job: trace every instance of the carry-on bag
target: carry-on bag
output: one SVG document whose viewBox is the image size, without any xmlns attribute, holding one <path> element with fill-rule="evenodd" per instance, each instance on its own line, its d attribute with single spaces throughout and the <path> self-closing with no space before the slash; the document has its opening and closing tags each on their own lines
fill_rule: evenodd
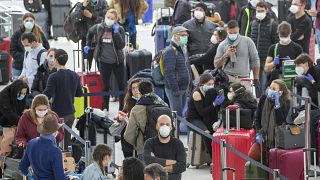
<svg viewBox="0 0 320 180">
<path fill-rule="evenodd" d="M 279 169 L 280 173 L 284 176 L 291 180 L 302 180 L 304 166 L 303 157 L 303 149 L 286 150 L 277 148 L 274 148 L 269 150 L 269 167 L 273 169 Z M 269 176 L 269 180 L 273 180 L 273 176 L 271 173 Z"/>
<path fill-rule="evenodd" d="M 193 131 L 190 131 L 189 138 L 188 146 L 187 159 L 187 167 L 191 166 L 189 165 L 196 166 L 196 170 L 197 169 L 202 165 L 207 163 L 207 165 L 210 165 L 211 161 L 210 155 L 207 151 L 207 149 L 205 145 L 204 140 L 201 135 L 198 134 Z"/>
<path fill-rule="evenodd" d="M 301 148 L 305 146 L 304 130 L 304 126 L 302 124 L 301 126 L 295 125 L 280 125 L 282 126 L 277 126 L 275 129 L 275 147 L 283 149 L 294 149 Z"/>
<path fill-rule="evenodd" d="M 0 50 L 0 85 L 3 85 L 8 83 L 9 81 L 9 56 L 7 52 L 3 51 Z"/>
<path fill-rule="evenodd" d="M 66 35 L 63 27 L 65 18 L 69 13 L 70 8 L 71 10 L 71 4 L 70 0 L 51 0 L 50 3 L 51 10 L 52 16 L 51 15 L 52 29 L 52 33 L 53 37 L 66 37 Z"/>
<path fill-rule="evenodd" d="M 7 52 L 8 56 L 8 60 L 9 66 L 8 73 L 9 79 L 11 79 L 12 69 L 12 57 L 10 53 L 10 45 L 11 41 L 10 37 L 2 38 L 0 36 L 0 51 L 2 51 Z"/>
<path fill-rule="evenodd" d="M 268 179 L 268 172 L 265 171 L 259 167 L 252 164 L 251 163 L 249 160 L 245 165 L 245 179 L 248 180 L 264 180 Z M 263 151 L 266 150 L 262 147 L 263 145 L 261 144 L 259 145 L 260 149 L 260 163 L 263 164 L 264 164 L 264 160 Z M 259 144 L 254 144 L 257 145 Z"/>
<path fill-rule="evenodd" d="M 151 69 L 152 55 L 152 53 L 144 49 L 140 50 L 136 50 L 126 53 L 126 63 L 129 69 L 129 77 L 131 77 L 137 73 L 139 71 L 143 69 Z"/>
<path fill-rule="evenodd" d="M 253 120 L 254 112 L 250 109 L 240 109 L 240 128 L 244 128 L 249 129 L 253 128 Z M 231 111 L 230 114 L 229 119 L 230 117 L 230 127 L 236 127 L 236 111 Z M 223 127 L 225 128 L 226 126 L 226 115 L 225 111 L 227 111 L 227 109 L 223 109 L 222 112 Z"/>
<path fill-rule="evenodd" d="M 225 140 L 226 143 L 232 145 L 232 147 L 236 149 L 244 154 L 248 154 L 250 148 L 254 139 L 255 135 L 255 129 L 240 129 L 240 107 L 235 105 L 227 106 L 226 115 L 226 128 L 220 128 L 212 135 L 217 138 Z M 244 173 L 245 175 L 244 169 L 246 161 L 238 156 L 234 153 L 227 150 L 226 155 L 226 160 L 227 166 L 235 169 L 236 170 L 235 174 L 237 179 L 244 179 Z M 212 160 L 213 164 L 212 168 L 213 172 L 212 174 L 214 179 L 221 179 L 222 175 L 221 169 L 222 169 L 220 162 L 221 155 L 220 152 L 220 144 L 213 141 L 212 144 Z M 229 116 L 231 110 L 237 110 L 237 129 L 230 129 L 230 120 Z M 228 173 L 228 179 L 232 179 L 231 173 Z"/>
<path fill-rule="evenodd" d="M 90 107 L 90 98 L 87 96 L 84 96 L 80 97 L 76 97 L 74 98 L 74 102 L 75 114 L 74 112 L 75 118 L 79 118 L 83 115 L 86 108 L 89 107 Z M 87 87 L 86 86 L 82 86 L 82 89 L 84 94 L 89 93 L 89 91 Z"/>
<path fill-rule="evenodd" d="M 42 8 L 42 0 L 24 0 L 23 3 L 24 1 L 24 6 L 27 11 L 32 12 L 40 12 Z"/>
</svg>

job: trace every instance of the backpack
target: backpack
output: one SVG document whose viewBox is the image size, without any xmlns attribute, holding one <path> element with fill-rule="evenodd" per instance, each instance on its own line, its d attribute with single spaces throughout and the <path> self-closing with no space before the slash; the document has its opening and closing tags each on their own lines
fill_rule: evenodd
<svg viewBox="0 0 320 180">
<path fill-rule="evenodd" d="M 38 66 L 40 66 L 40 61 L 42 53 L 47 52 L 47 49 L 41 49 L 38 53 L 36 59 Z M 28 53 L 27 51 L 26 54 L 26 58 L 28 54 Z"/>
<path fill-rule="evenodd" d="M 35 12 L 40 12 L 42 8 L 42 0 L 24 0 L 24 6 L 27 11 L 37 13 Z"/>
<path fill-rule="evenodd" d="M 172 25 L 174 26 L 180 24 L 182 24 L 188 20 L 191 19 L 191 7 L 190 3 L 186 0 L 179 0 L 175 2 L 173 17 L 172 21 Z"/>
<path fill-rule="evenodd" d="M 147 107 L 146 105 L 146 110 L 147 120 L 146 125 L 144 131 L 141 130 L 143 129 L 138 128 L 139 132 L 141 132 L 142 133 L 144 142 L 150 138 L 154 137 L 158 135 L 158 133 L 156 129 L 157 120 L 159 116 L 163 115 L 167 115 L 173 120 L 172 112 L 170 108 L 168 106 L 160 105 L 148 105 Z M 172 120 L 172 129 L 174 129 L 173 122 Z"/>
<path fill-rule="evenodd" d="M 73 10 L 77 7 L 81 7 L 82 6 L 81 3 L 78 2 L 70 9 L 66 17 L 65 18 L 63 26 L 65 33 L 68 39 L 71 40 L 76 43 L 81 39 L 84 37 L 86 37 L 87 31 L 86 23 L 82 21 L 82 14 L 77 11 L 75 11 Z"/>
</svg>

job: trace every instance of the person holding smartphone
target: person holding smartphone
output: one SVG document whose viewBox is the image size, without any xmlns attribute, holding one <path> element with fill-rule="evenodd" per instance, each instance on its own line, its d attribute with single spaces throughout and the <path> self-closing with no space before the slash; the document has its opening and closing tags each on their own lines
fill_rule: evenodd
<svg viewBox="0 0 320 180">
<path fill-rule="evenodd" d="M 224 102 L 225 98 L 223 90 L 217 91 L 214 85 L 214 78 L 210 73 L 205 73 L 200 76 L 199 83 L 193 92 L 191 97 L 188 103 L 188 107 L 187 120 L 196 126 L 200 128 L 206 132 L 210 134 L 214 133 L 212 126 L 214 122 L 218 120 L 218 112 L 220 108 L 220 105 Z M 206 144 L 209 150 L 210 155 L 212 154 L 211 149 L 211 144 L 208 140 Z M 209 105 L 205 102 L 210 102 Z"/>
</svg>

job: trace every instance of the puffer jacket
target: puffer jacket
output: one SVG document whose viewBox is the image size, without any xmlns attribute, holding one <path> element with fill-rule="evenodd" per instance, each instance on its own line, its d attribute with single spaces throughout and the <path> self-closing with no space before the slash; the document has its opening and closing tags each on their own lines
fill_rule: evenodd
<svg viewBox="0 0 320 180">
<path fill-rule="evenodd" d="M 49 70 L 48 63 L 46 60 L 42 65 L 41 64 L 37 70 L 37 74 L 36 74 L 32 84 L 31 91 L 33 97 L 34 97 L 39 94 L 43 93 L 44 90 L 46 86 L 49 75 L 56 71 L 55 67 L 52 71 Z"/>
<path fill-rule="evenodd" d="M 102 46 L 102 36 L 105 31 L 105 29 L 106 27 L 104 22 L 102 22 L 102 23 L 94 25 L 94 26 L 90 28 L 88 33 L 87 36 L 87 40 L 86 38 L 87 45 L 92 46 L 94 39 L 95 36 L 97 44 L 94 51 L 94 59 L 98 60 L 99 61 L 100 56 L 101 58 Z M 114 33 L 112 30 L 112 35 L 114 46 L 114 51 L 116 52 L 117 60 L 117 64 L 120 64 L 124 62 L 124 58 L 123 49 L 125 46 L 125 33 L 124 29 L 120 26 L 119 28 L 119 32 L 118 33 Z"/>
<path fill-rule="evenodd" d="M 171 46 L 167 47 L 163 55 L 163 63 L 165 82 L 165 87 L 172 90 L 172 91 L 176 92 L 180 90 L 187 90 L 190 84 L 191 80 L 191 72 L 190 65 L 188 61 L 185 57 L 183 52 L 180 46 L 178 46 L 175 42 L 171 42 Z"/>
<path fill-rule="evenodd" d="M 210 49 L 212 44 L 210 41 L 210 39 L 213 33 L 218 25 L 213 23 L 206 20 L 205 19 L 204 23 L 198 23 L 194 18 L 188 21 L 184 23 L 183 22 L 183 26 L 188 29 L 189 36 L 188 41 L 188 48 L 189 56 L 191 56 L 197 54 L 201 54 L 205 53 Z"/>
<path fill-rule="evenodd" d="M 118 17 L 120 23 L 123 24 L 125 23 L 126 17 L 123 17 L 122 13 L 121 15 L 121 8 L 120 1 L 122 0 L 110 0 L 109 3 L 109 8 L 111 9 L 115 9 L 117 11 Z M 137 0 L 140 5 L 140 7 L 139 11 L 136 15 L 136 19 L 139 20 L 137 19 L 142 19 L 143 16 L 148 9 L 149 5 L 148 4 L 145 0 Z"/>
<path fill-rule="evenodd" d="M 263 21 L 258 20 L 254 20 L 251 24 L 251 26 L 248 33 L 251 38 L 255 44 L 259 54 L 260 62 L 260 66 L 263 67 L 265 63 L 269 48 L 271 45 L 279 42 L 279 39 L 277 31 L 278 23 L 274 20 L 267 16 L 267 17 L 262 20 Z"/>
</svg>

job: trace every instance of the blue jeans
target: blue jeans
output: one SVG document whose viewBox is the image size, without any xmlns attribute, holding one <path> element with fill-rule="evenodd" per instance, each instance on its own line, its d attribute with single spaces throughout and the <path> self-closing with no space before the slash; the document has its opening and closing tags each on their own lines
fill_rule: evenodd
<svg viewBox="0 0 320 180">
<path fill-rule="evenodd" d="M 179 90 L 180 94 L 177 96 L 174 95 L 172 90 L 170 89 L 165 88 L 165 91 L 169 101 L 170 107 L 172 111 L 177 111 L 177 115 L 182 118 L 183 118 L 183 114 L 182 113 L 187 101 L 187 90 Z M 180 131 L 185 132 L 185 128 L 186 130 L 184 123 L 181 127 L 184 127 L 183 129 L 180 128 Z"/>
<path fill-rule="evenodd" d="M 13 80 L 17 78 L 21 75 L 22 71 L 23 70 L 17 70 L 19 69 L 12 68 L 12 78 Z"/>
<path fill-rule="evenodd" d="M 256 94 L 256 96 L 258 99 L 261 95 L 262 93 L 263 95 L 266 89 L 267 77 L 265 70 L 264 72 L 264 67 L 260 67 L 259 77 L 260 81 L 260 90 L 261 94 Z"/>
<path fill-rule="evenodd" d="M 318 47 L 319 53 L 320 51 L 320 28 L 316 28 L 315 32 L 315 36 Z"/>
</svg>

